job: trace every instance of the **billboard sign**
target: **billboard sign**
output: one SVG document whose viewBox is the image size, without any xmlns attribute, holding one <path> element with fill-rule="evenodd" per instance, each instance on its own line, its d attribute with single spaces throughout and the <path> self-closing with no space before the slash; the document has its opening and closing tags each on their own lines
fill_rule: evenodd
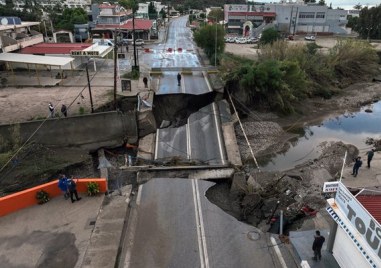
<svg viewBox="0 0 381 268">
<path fill-rule="evenodd" d="M 372 250 L 381 260 L 381 226 L 364 208 L 361 204 L 343 184 L 339 181 L 335 199 L 335 203 L 343 213 L 354 228 L 362 237 L 367 243 L 367 247 Z"/>
</svg>

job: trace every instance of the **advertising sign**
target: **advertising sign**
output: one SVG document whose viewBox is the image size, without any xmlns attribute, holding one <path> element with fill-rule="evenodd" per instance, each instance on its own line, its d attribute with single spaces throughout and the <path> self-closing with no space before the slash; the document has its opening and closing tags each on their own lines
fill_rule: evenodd
<svg viewBox="0 0 381 268">
<path fill-rule="evenodd" d="M 99 51 L 89 51 L 77 50 L 79 51 L 74 50 L 72 52 L 71 50 L 71 55 L 74 56 L 99 56 Z"/>
<path fill-rule="evenodd" d="M 337 181 L 333 182 L 324 182 L 323 191 L 325 193 L 337 192 L 338 187 L 339 183 L 340 182 Z"/>
<path fill-rule="evenodd" d="M 363 238 L 367 243 L 368 248 L 373 250 L 376 255 L 381 259 L 381 226 L 363 207 L 359 202 L 345 186 L 339 181 L 337 191 L 335 199 L 336 204 L 346 217 L 348 220 Z"/>
<path fill-rule="evenodd" d="M 248 6 L 246 5 L 230 5 L 229 7 L 229 11 L 238 12 L 247 12 L 248 10 Z"/>
</svg>

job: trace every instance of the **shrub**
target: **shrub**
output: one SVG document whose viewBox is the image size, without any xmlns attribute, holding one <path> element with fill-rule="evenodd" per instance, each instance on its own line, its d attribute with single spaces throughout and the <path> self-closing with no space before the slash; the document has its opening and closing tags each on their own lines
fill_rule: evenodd
<svg viewBox="0 0 381 268">
<path fill-rule="evenodd" d="M 36 193 L 36 198 L 38 202 L 38 204 L 43 204 L 49 201 L 50 200 L 49 195 L 46 191 L 42 190 L 41 190 Z"/>
<path fill-rule="evenodd" d="M 93 196 L 98 194 L 100 192 L 99 188 L 99 184 L 96 182 L 91 182 L 87 183 L 87 192 L 89 196 Z"/>
<path fill-rule="evenodd" d="M 355 81 L 362 79 L 364 75 L 371 74 L 375 74 L 377 71 L 378 65 L 378 58 L 377 54 L 375 50 L 368 42 L 359 40 L 349 39 L 344 40 L 338 40 L 337 44 L 330 50 L 329 58 L 329 62 L 332 68 L 334 68 L 336 76 L 340 80 L 344 78 L 351 79 Z"/>
<path fill-rule="evenodd" d="M 81 106 L 79 109 L 79 114 L 82 115 L 86 112 L 85 111 L 84 107 Z"/>
</svg>

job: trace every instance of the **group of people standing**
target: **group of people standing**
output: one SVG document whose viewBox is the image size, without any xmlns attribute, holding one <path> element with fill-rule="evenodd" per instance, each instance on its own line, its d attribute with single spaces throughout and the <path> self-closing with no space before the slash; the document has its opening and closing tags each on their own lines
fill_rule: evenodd
<svg viewBox="0 0 381 268">
<path fill-rule="evenodd" d="M 48 107 L 50 112 L 50 117 L 53 118 L 55 117 L 55 108 L 51 102 L 50 102 Z M 65 104 L 62 104 L 61 109 L 61 113 L 65 116 L 63 117 L 67 117 L 67 110 L 68 110 Z"/>
<path fill-rule="evenodd" d="M 355 178 L 358 174 L 358 172 L 360 168 L 362 165 L 362 161 L 360 156 L 359 156 L 357 157 L 356 157 L 354 161 L 355 161 L 352 172 L 351 176 L 352 174 Z M 372 160 L 374 155 L 375 149 L 372 149 L 366 153 L 367 157 L 367 168 L 370 168 L 370 164 Z"/>
<path fill-rule="evenodd" d="M 61 174 L 59 179 L 58 182 L 58 186 L 59 188 L 64 194 L 65 199 L 68 199 L 70 197 L 72 204 L 73 202 L 81 200 L 81 197 L 78 196 L 78 193 L 76 187 L 76 183 L 73 178 L 73 176 L 69 178 L 68 178 L 63 174 Z M 74 195 L 75 197 L 77 199 L 74 199 Z"/>
</svg>

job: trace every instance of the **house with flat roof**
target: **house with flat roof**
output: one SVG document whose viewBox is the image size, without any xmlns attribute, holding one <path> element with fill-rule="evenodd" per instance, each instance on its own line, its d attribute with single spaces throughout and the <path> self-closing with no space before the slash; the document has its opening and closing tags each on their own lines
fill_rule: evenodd
<svg viewBox="0 0 381 268">
<path fill-rule="evenodd" d="M 16 17 L 0 17 L 0 52 L 10 52 L 17 51 L 23 48 L 37 44 L 42 43 L 43 41 L 43 34 L 35 30 L 36 27 L 32 26 L 38 26 L 41 22 L 22 22 L 20 18 Z"/>
</svg>

